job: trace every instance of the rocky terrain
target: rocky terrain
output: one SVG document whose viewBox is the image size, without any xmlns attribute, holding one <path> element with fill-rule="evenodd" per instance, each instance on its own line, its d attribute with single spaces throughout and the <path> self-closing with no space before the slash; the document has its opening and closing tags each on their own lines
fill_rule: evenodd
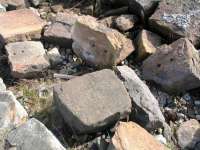
<svg viewBox="0 0 200 150">
<path fill-rule="evenodd" d="M 196 0 L 0 0 L 0 150 L 200 150 L 200 35 L 200 2 Z"/>
</svg>

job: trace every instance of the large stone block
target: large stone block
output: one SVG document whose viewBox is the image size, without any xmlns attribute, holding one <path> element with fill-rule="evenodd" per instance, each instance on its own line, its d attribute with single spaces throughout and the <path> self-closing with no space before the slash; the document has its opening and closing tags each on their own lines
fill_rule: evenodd
<svg viewBox="0 0 200 150">
<path fill-rule="evenodd" d="M 34 39 L 39 39 L 41 36 L 41 31 L 45 24 L 45 22 L 41 20 L 39 16 L 33 10 L 29 9 L 21 9 L 19 10 L 10 11 L 8 12 L 0 13 L 0 39 L 4 39 L 4 42 L 11 42 L 27 40 Z"/>
<path fill-rule="evenodd" d="M 117 69 L 120 77 L 124 82 L 124 84 L 130 96 L 132 101 L 133 107 L 131 115 L 131 119 L 136 122 L 138 123 L 145 128 L 151 131 L 156 129 L 164 127 L 165 119 L 159 107 L 158 101 L 155 98 L 146 84 L 141 80 L 140 79 L 132 69 L 127 66 L 118 66 Z"/>
<path fill-rule="evenodd" d="M 153 81 L 158 84 L 165 90 L 169 92 L 175 93 L 178 92 L 183 92 L 196 88 L 200 86 L 200 58 L 199 53 L 194 47 L 188 39 L 186 39 L 182 38 L 169 45 L 163 45 L 158 48 L 155 54 L 152 55 L 143 62 L 143 75 L 144 79 Z"/>
<path fill-rule="evenodd" d="M 200 45 L 200 13 L 199 8 L 200 10 L 200 5 L 199 1 L 183 0 L 164 0 L 160 2 L 160 3 L 154 14 L 153 14 L 149 20 L 150 25 L 153 29 L 167 38 L 171 41 L 173 41 L 181 37 L 186 37 L 195 45 Z"/>
<path fill-rule="evenodd" d="M 107 27 L 99 23 L 95 20 L 95 18 L 87 16 L 81 16 L 83 17 L 79 17 L 73 28 L 72 33 L 72 38 L 76 46 L 77 47 L 73 47 L 73 49 L 75 53 L 89 64 L 100 67 L 110 67 L 119 63 L 127 57 L 130 53 L 134 51 L 134 46 L 131 40 L 126 38 L 123 34 L 119 33 L 118 31 Z M 75 48 L 78 47 L 80 48 Z"/>
<path fill-rule="evenodd" d="M 29 78 L 41 76 L 44 71 L 50 66 L 48 59 L 42 44 L 41 42 L 31 41 L 26 41 L 24 42 L 20 42 L 10 43 L 5 46 L 8 54 L 8 58 L 10 63 L 11 68 L 11 72 L 14 77 L 19 78 Z"/>
<path fill-rule="evenodd" d="M 65 83 L 63 83 L 54 87 L 54 98 L 56 102 L 57 106 L 65 120 L 65 121 L 72 129 L 78 133 L 90 133 L 98 131 L 101 131 L 107 127 L 114 124 L 120 119 L 125 118 L 130 113 L 131 109 L 131 101 L 127 92 L 125 88 L 121 82 L 117 77 L 113 71 L 105 69 L 106 70 L 99 71 L 81 76 L 70 80 Z"/>
</svg>

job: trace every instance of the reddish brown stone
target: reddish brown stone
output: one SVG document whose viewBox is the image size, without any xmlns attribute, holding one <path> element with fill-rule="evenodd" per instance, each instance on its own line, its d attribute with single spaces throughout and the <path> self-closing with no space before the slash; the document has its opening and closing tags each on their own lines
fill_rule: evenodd
<svg viewBox="0 0 200 150">
<path fill-rule="evenodd" d="M 133 122 L 127 122 L 129 123 L 121 122 L 120 122 L 115 132 L 115 134 L 113 138 L 112 137 L 112 142 L 114 149 L 119 150 L 167 150 L 167 148 L 163 145 L 156 141 L 152 135 L 148 133 L 145 129 L 141 127 L 137 124 Z"/>
<path fill-rule="evenodd" d="M 28 9 L 21 9 L 19 10 L 11 11 L 3 13 L 0 13 L 0 36 L 6 41 L 4 42 L 24 41 L 22 40 L 36 39 L 40 38 L 42 29 L 45 24 L 45 22 L 41 20 L 39 16 L 32 10 Z"/>
</svg>

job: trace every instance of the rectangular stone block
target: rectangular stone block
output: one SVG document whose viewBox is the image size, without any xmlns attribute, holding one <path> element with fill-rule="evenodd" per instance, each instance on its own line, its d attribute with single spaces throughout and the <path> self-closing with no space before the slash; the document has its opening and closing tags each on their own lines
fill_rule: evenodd
<svg viewBox="0 0 200 150">
<path fill-rule="evenodd" d="M 33 10 L 29 9 L 19 9 L 21 10 L 16 10 L 3 13 L 0 13 L 0 39 L 4 39 L 4 43 L 11 42 L 21 41 L 25 40 L 36 39 L 40 38 L 41 35 L 41 31 L 45 24 L 45 23 Z"/>
</svg>

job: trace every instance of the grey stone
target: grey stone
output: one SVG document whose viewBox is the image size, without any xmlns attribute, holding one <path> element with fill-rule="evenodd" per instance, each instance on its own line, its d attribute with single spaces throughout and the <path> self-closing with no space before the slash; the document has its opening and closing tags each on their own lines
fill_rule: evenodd
<svg viewBox="0 0 200 150">
<path fill-rule="evenodd" d="M 8 146 L 8 150 L 10 148 L 15 148 L 18 150 L 65 150 L 65 149 L 52 133 L 40 122 L 37 120 L 33 118 L 14 130 L 10 131 L 6 139 L 9 144 L 11 147 Z"/>
<path fill-rule="evenodd" d="M 50 65 L 46 55 L 45 50 L 41 42 L 31 41 L 24 41 L 26 42 L 22 42 L 10 43 L 5 46 L 7 51 L 10 64 L 11 68 L 11 72 L 14 77 L 19 78 L 29 78 L 41 76 L 42 74 Z"/>
<path fill-rule="evenodd" d="M 30 1 L 35 7 L 39 5 L 42 1 L 45 1 L 43 0 L 30 0 Z"/>
<path fill-rule="evenodd" d="M 118 16 L 115 20 L 116 28 L 120 29 L 119 30 L 124 32 L 129 30 L 133 28 L 136 23 L 138 22 L 138 18 L 136 16 L 132 15 L 122 15 Z"/>
<path fill-rule="evenodd" d="M 72 38 L 74 42 L 78 45 L 79 49 L 73 49 L 76 55 L 83 59 L 86 63 L 93 66 L 102 67 L 111 67 L 121 62 L 122 61 L 135 50 L 133 43 L 130 39 L 127 39 L 124 35 L 120 33 L 116 30 L 109 28 L 99 23 L 98 22 L 94 17 L 88 16 L 82 16 L 77 19 L 77 20 L 72 30 Z"/>
<path fill-rule="evenodd" d="M 47 28 L 44 33 L 44 40 L 46 40 L 48 42 L 53 43 L 57 45 L 59 45 L 66 48 L 71 48 L 72 46 L 72 40 L 71 33 L 72 27 L 76 21 L 78 17 L 79 16 L 71 12 L 67 12 L 65 13 L 58 13 L 55 20 L 55 23 L 54 23 Z"/>
<path fill-rule="evenodd" d="M 113 71 L 106 69 L 103 70 L 87 74 L 80 77 L 75 78 L 54 87 L 54 100 L 56 101 L 56 105 L 64 118 L 66 123 L 77 133 L 90 133 L 98 131 L 101 131 L 107 127 L 114 124 L 120 119 L 127 117 L 131 110 L 131 101 L 127 92 L 125 88 L 121 82 L 117 77 Z"/>
<path fill-rule="evenodd" d="M 18 102 L 12 92 L 8 91 L 0 91 L 0 128 L 6 128 L 12 126 L 16 127 L 22 124 L 27 120 L 28 116 L 27 112 L 25 110 L 22 105 Z"/>
<path fill-rule="evenodd" d="M 195 145 L 200 142 L 200 125 L 198 121 L 193 119 L 192 119 L 188 121 L 187 121 L 182 124 L 181 124 L 176 133 L 178 142 L 178 145 L 183 149 L 188 149 L 186 148 L 193 149 L 197 146 Z"/>
<path fill-rule="evenodd" d="M 143 63 L 142 70 L 143 68 L 143 75 L 144 79 L 153 81 L 158 84 L 165 90 L 168 92 L 172 93 L 176 93 L 183 92 L 196 88 L 200 86 L 200 61 L 199 63 L 200 58 L 199 53 L 190 42 L 188 39 L 186 39 L 182 38 L 169 45 L 163 45 L 158 48 L 155 54 L 152 55 L 146 59 Z"/>
<path fill-rule="evenodd" d="M 140 79 L 132 69 L 127 66 L 118 66 L 117 69 L 119 73 L 120 78 L 121 77 L 124 82 L 124 84 L 132 100 L 133 106 L 132 105 L 133 109 L 131 116 L 132 119 L 141 125 L 145 128 L 149 130 L 153 130 L 158 128 L 163 127 L 163 123 L 165 122 L 165 119 L 159 107 L 158 101 L 155 98 L 150 91 L 147 85 L 142 81 Z"/>
<path fill-rule="evenodd" d="M 199 45 L 200 43 L 200 32 L 199 28 L 200 22 L 200 13 L 199 8 L 200 10 L 200 5 L 199 1 L 178 0 L 163 0 L 159 5 L 155 12 L 151 17 L 149 20 L 149 23 L 152 29 L 161 34 L 165 37 L 169 39 L 171 41 L 173 41 L 181 37 L 186 37 L 195 45 Z"/>
<path fill-rule="evenodd" d="M 53 67 L 59 64 L 63 61 L 62 58 L 61 54 L 60 54 L 58 49 L 56 48 L 52 48 L 54 49 L 49 50 L 47 53 L 48 56 L 51 64 L 52 66 Z"/>
<path fill-rule="evenodd" d="M 45 30 L 44 35 L 44 37 L 45 41 L 56 44 L 57 45 L 59 45 L 63 47 L 71 48 L 72 46 L 71 29 L 72 28 L 66 25 L 64 25 L 61 23 L 56 22 L 49 26 L 47 30 Z"/>
</svg>

